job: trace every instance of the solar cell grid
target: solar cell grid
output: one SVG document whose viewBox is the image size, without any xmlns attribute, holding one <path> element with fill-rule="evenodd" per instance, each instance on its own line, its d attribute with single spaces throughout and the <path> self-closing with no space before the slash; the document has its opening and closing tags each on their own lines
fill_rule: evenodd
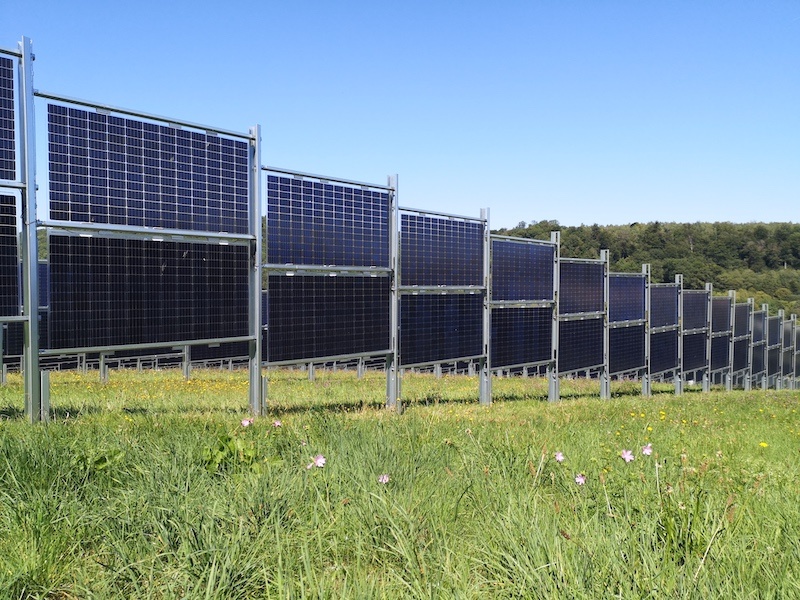
<svg viewBox="0 0 800 600">
<path fill-rule="evenodd" d="M 707 368 L 708 364 L 706 358 L 706 345 L 707 339 L 705 333 L 684 335 L 682 340 L 683 346 L 683 370 L 687 372 Z"/>
<path fill-rule="evenodd" d="M 752 355 L 752 373 L 753 375 L 764 373 L 766 368 L 765 363 L 765 352 L 763 344 L 762 346 L 754 347 Z"/>
<path fill-rule="evenodd" d="M 20 284 L 19 279 L 21 270 L 18 255 L 18 245 L 16 210 L 16 197 L 12 195 L 0 195 L 0 316 L 14 316 L 20 314 Z"/>
<path fill-rule="evenodd" d="M 704 329 L 708 327 L 708 292 L 704 291 L 690 290 L 684 290 L 682 295 L 683 309 L 683 326 L 685 330 Z"/>
<path fill-rule="evenodd" d="M 552 340 L 552 308 L 509 308 L 492 310 L 491 317 L 490 367 L 495 368 L 545 362 L 552 360 L 551 348 Z"/>
<path fill-rule="evenodd" d="M 52 219 L 59 220 L 246 234 L 249 230 L 248 185 L 248 145 L 244 141 L 49 103 L 48 116 L 50 211 Z"/>
<path fill-rule="evenodd" d="M 782 344 L 784 348 L 788 348 L 792 346 L 792 325 L 791 321 L 784 321 L 783 326 L 783 337 Z"/>
<path fill-rule="evenodd" d="M 792 366 L 793 352 L 787 351 L 782 352 L 782 369 L 781 371 L 783 376 L 788 376 L 792 374 Z"/>
<path fill-rule="evenodd" d="M 668 286 L 652 286 L 650 292 L 650 301 L 651 305 L 650 310 L 651 327 L 664 327 L 678 325 L 678 312 L 679 290 L 678 285 L 670 285 Z"/>
<path fill-rule="evenodd" d="M 452 286 L 482 286 L 484 282 L 483 273 L 483 243 L 485 223 L 413 214 L 401 214 L 400 248 L 400 274 L 401 284 L 405 286 L 447 285 Z"/>
<path fill-rule="evenodd" d="M 562 259 L 560 267 L 559 302 L 559 309 L 561 314 L 571 314 L 601 312 L 604 310 L 605 263 L 572 262 Z"/>
<path fill-rule="evenodd" d="M 603 319 L 596 318 L 592 319 L 568 321 L 559 324 L 559 343 L 558 372 L 566 373 L 598 366 L 603 364 L 603 342 L 604 328 Z"/>
<path fill-rule="evenodd" d="M 14 95 L 15 67 L 13 59 L 0 56 L 0 179 L 15 180 L 16 176 L 15 117 L 15 99 Z"/>
<path fill-rule="evenodd" d="M 767 344 L 770 346 L 781 345 L 781 329 L 782 319 L 776 316 L 776 317 L 767 317 Z"/>
<path fill-rule="evenodd" d="M 553 282 L 555 247 L 551 245 L 515 242 L 509 240 L 493 239 L 492 244 L 492 260 L 491 265 L 492 287 L 492 301 L 552 301 L 554 297 Z"/>
<path fill-rule="evenodd" d="M 745 339 L 734 341 L 733 371 L 737 372 L 742 371 L 747 369 L 749 365 L 749 341 Z"/>
<path fill-rule="evenodd" d="M 678 339 L 679 335 L 677 330 L 672 330 L 651 334 L 650 342 L 651 354 L 651 363 L 650 367 L 651 373 L 661 373 L 674 370 L 678 368 Z"/>
<path fill-rule="evenodd" d="M 138 239 L 92 238 L 52 235 L 49 240 L 50 258 L 50 337 L 53 348 L 105 347 L 130 344 L 170 342 L 245 336 L 248 332 L 248 295 L 249 251 L 247 246 L 147 241 Z"/>
<path fill-rule="evenodd" d="M 711 370 L 716 371 L 727 368 L 729 366 L 730 336 L 726 335 L 722 335 L 717 337 L 712 338 L 711 345 Z"/>
<path fill-rule="evenodd" d="M 423 294 L 402 296 L 400 303 L 400 365 L 426 364 L 451 361 L 461 358 L 480 356 L 483 352 L 483 297 L 479 294 Z"/>
<path fill-rule="evenodd" d="M 755 311 L 753 317 L 753 334 L 752 336 L 754 344 L 765 341 L 766 319 L 766 315 L 764 311 Z"/>
<path fill-rule="evenodd" d="M 270 275 L 265 305 L 269 325 L 267 337 L 267 359 L 272 362 L 289 361 L 385 351 L 389 348 L 389 319 L 390 279 L 386 277 L 370 277 L 288 276 Z"/>
<path fill-rule="evenodd" d="M 289 264 L 389 267 L 390 221 L 390 197 L 388 192 L 272 175 L 267 176 L 267 226 L 266 247 L 268 263 Z"/>
<path fill-rule="evenodd" d="M 621 373 L 638 369 L 645 368 L 645 330 L 643 326 L 620 327 L 609 329 L 609 370 L 611 374 Z"/>
<path fill-rule="evenodd" d="M 781 351 L 778 347 L 774 349 L 769 349 L 767 352 L 767 363 L 768 375 L 773 376 L 779 374 L 781 370 Z"/>
<path fill-rule="evenodd" d="M 609 278 L 609 322 L 619 322 L 639 320 L 645 319 L 645 277 L 638 275 L 633 276 L 618 274 L 611 274 Z"/>
<path fill-rule="evenodd" d="M 712 300 L 712 332 L 716 333 L 730 330 L 731 309 L 731 299 L 728 297 L 714 297 Z"/>
<path fill-rule="evenodd" d="M 734 306 L 734 337 L 741 337 L 750 334 L 750 315 L 751 305 L 744 303 L 739 303 Z"/>
</svg>

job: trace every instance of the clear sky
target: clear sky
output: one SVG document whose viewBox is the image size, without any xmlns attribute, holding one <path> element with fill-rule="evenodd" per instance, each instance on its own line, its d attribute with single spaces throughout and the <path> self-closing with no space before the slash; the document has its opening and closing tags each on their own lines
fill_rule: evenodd
<svg viewBox="0 0 800 600">
<path fill-rule="evenodd" d="M 513 227 L 520 221 L 557 220 L 563 225 L 672 221 L 800 221 L 800 0 L 713 0 L 383 1 L 378 0 L 184 1 L 0 0 L 0 46 L 13 49 L 22 35 L 32 38 L 36 55 L 35 85 L 38 89 L 239 131 L 261 124 L 265 165 L 383 184 L 388 174 L 398 174 L 400 205 L 473 216 L 488 206 L 492 228 Z"/>
</svg>

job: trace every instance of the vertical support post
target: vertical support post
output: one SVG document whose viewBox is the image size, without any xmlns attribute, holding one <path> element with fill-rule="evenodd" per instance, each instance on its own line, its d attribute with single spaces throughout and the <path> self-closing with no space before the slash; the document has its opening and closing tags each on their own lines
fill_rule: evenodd
<svg viewBox="0 0 800 600">
<path fill-rule="evenodd" d="M 785 313 L 783 309 L 778 309 L 779 327 L 779 337 L 778 363 L 777 367 L 775 389 L 778 390 L 783 390 L 783 358 L 784 348 L 783 343 L 784 337 L 785 317 Z"/>
<path fill-rule="evenodd" d="M 41 398 L 42 400 L 41 405 L 41 409 L 38 420 L 44 422 L 48 422 L 50 418 L 50 371 L 42 370 L 39 377 L 40 382 Z"/>
<path fill-rule="evenodd" d="M 729 340 L 728 362 L 725 383 L 726 391 L 732 391 L 733 387 L 734 359 L 735 316 L 736 308 L 736 294 L 735 290 L 729 290 L 728 295 L 730 307 L 729 321 L 728 328 L 730 333 Z"/>
<path fill-rule="evenodd" d="M 554 244 L 553 265 L 553 299 L 551 329 L 551 359 L 547 366 L 548 392 L 548 401 L 553 402 L 560 400 L 560 384 L 558 368 L 559 339 L 560 281 L 560 231 L 552 231 L 550 237 L 551 242 Z"/>
<path fill-rule="evenodd" d="M 249 155 L 249 223 L 250 235 L 254 237 L 250 245 L 250 263 L 248 287 L 249 308 L 248 313 L 249 321 L 248 334 L 251 338 L 248 344 L 249 390 L 250 413 L 254 416 L 261 416 L 265 414 L 265 398 L 262 393 L 262 384 L 263 380 L 261 371 L 262 357 L 262 257 L 261 161 L 261 129 L 259 124 L 250 128 Z"/>
<path fill-rule="evenodd" d="M 492 380 L 489 362 L 490 358 L 491 330 L 491 277 L 490 270 L 491 248 L 491 239 L 489 225 L 489 208 L 481 209 L 481 217 L 484 229 L 483 250 L 483 285 L 484 289 L 483 300 L 483 320 L 482 339 L 483 355 L 479 364 L 480 369 L 479 374 L 479 401 L 481 405 L 488 406 L 492 401 Z"/>
<path fill-rule="evenodd" d="M 191 348 L 188 344 L 183 347 L 183 358 L 182 362 L 183 372 L 184 379 L 187 381 L 191 378 Z"/>
<path fill-rule="evenodd" d="M 365 362 L 363 357 L 358 358 L 357 367 L 357 378 L 361 380 L 364 376 L 365 372 Z"/>
<path fill-rule="evenodd" d="M 610 325 L 609 320 L 610 288 L 610 251 L 603 248 L 600 252 L 600 258 L 603 262 L 604 268 L 604 289 L 603 324 L 603 365 L 600 380 L 601 385 L 600 394 L 601 399 L 608 399 L 611 397 L 610 388 L 610 366 L 609 362 L 610 348 Z"/>
<path fill-rule="evenodd" d="M 7 380 L 7 367 L 5 363 L 3 358 L 4 354 L 5 339 L 5 335 L 6 324 L 0 324 L 0 385 L 6 386 Z"/>
<path fill-rule="evenodd" d="M 651 323 L 650 319 L 651 309 L 651 269 L 650 264 L 642 264 L 642 273 L 644 277 L 645 291 L 645 321 L 644 325 L 645 329 L 644 338 L 644 354 L 645 366 L 642 379 L 642 395 L 649 398 L 652 394 L 651 383 L 651 352 L 650 348 L 651 340 Z"/>
<path fill-rule="evenodd" d="M 99 358 L 99 362 L 98 366 L 99 376 L 101 383 L 108 383 L 108 373 L 107 369 L 106 356 L 104 353 L 100 353 Z"/>
<path fill-rule="evenodd" d="M 753 347 L 754 317 L 754 298 L 748 298 L 747 301 L 748 316 L 747 323 L 748 338 L 747 355 L 747 368 L 743 377 L 743 387 L 745 391 L 751 391 L 752 387 L 753 369 Z"/>
<path fill-rule="evenodd" d="M 21 58 L 20 65 L 20 85 L 21 145 L 20 159 L 23 188 L 22 193 L 22 225 L 20 247 L 22 266 L 22 287 L 24 326 L 23 358 L 25 410 L 30 422 L 43 421 L 44 406 L 42 402 L 39 356 L 39 319 L 38 251 L 36 195 L 36 162 L 33 69 L 32 65 L 34 58 L 31 39 L 23 37 L 20 43 Z"/>
<path fill-rule="evenodd" d="M 400 386 L 399 363 L 400 358 L 399 337 L 399 329 L 401 325 L 399 319 L 399 309 L 400 297 L 399 290 L 400 280 L 399 249 L 399 225 L 398 190 L 399 176 L 388 177 L 388 186 L 393 189 L 390 191 L 389 224 L 389 242 L 390 268 L 389 329 L 390 354 L 386 356 L 386 374 L 387 378 L 386 407 L 402 413 L 402 403 L 400 395 Z"/>
<path fill-rule="evenodd" d="M 308 381 L 313 382 L 315 381 L 315 367 L 314 363 L 310 362 L 309 362 L 307 366 L 307 371 Z"/>
<path fill-rule="evenodd" d="M 765 341 L 762 351 L 763 353 L 763 357 L 764 373 L 761 382 L 761 388 L 766 391 L 769 387 L 769 355 L 768 351 L 769 343 L 769 307 L 767 303 L 763 303 L 762 306 L 762 310 L 764 314 L 764 329 L 763 333 Z"/>
<path fill-rule="evenodd" d="M 677 372 L 675 378 L 675 395 L 679 396 L 683 394 L 684 378 L 683 372 L 684 368 L 683 359 L 683 333 L 684 329 L 683 308 L 683 278 L 682 274 L 675 274 L 675 283 L 677 287 L 678 331 L 678 362 Z"/>
<path fill-rule="evenodd" d="M 713 283 L 705 283 L 705 290 L 707 293 L 707 301 L 706 344 L 705 367 L 703 374 L 703 379 L 702 386 L 703 392 L 709 392 L 711 385 L 711 346 L 712 324 L 713 298 Z"/>
</svg>

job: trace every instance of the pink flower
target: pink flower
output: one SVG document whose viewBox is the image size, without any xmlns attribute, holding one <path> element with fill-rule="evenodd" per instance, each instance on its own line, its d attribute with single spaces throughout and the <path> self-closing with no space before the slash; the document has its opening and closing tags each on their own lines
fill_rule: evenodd
<svg viewBox="0 0 800 600">
<path fill-rule="evenodd" d="M 560 463 L 564 462 L 565 458 L 565 457 L 562 452 L 558 451 L 557 451 L 554 456 L 556 462 Z"/>
<path fill-rule="evenodd" d="M 246 418 L 241 421 L 241 426 L 243 427 L 247 427 L 254 423 L 254 419 L 252 418 Z"/>
<path fill-rule="evenodd" d="M 311 469 L 314 467 L 323 468 L 326 462 L 326 458 L 320 454 L 312 458 L 312 462 L 307 465 L 306 469 Z"/>
<path fill-rule="evenodd" d="M 273 427 L 278 428 L 282 426 L 282 424 L 280 420 L 274 420 L 272 424 Z"/>
<path fill-rule="evenodd" d="M 577 485 L 584 485 L 586 482 L 586 478 L 585 474 L 581 473 L 580 473 L 575 476 L 575 481 Z"/>
<path fill-rule="evenodd" d="M 626 450 L 621 451 L 621 458 L 627 463 L 633 461 L 635 457 L 634 456 L 631 450 Z"/>
<path fill-rule="evenodd" d="M 648 444 L 642 447 L 641 450 L 642 454 L 646 456 L 650 456 L 651 455 L 653 450 L 652 447 L 651 443 L 648 443 Z"/>
<path fill-rule="evenodd" d="M 385 485 L 386 484 L 390 481 L 390 477 L 389 475 L 384 473 L 385 474 L 381 474 L 378 478 L 378 482 Z"/>
</svg>

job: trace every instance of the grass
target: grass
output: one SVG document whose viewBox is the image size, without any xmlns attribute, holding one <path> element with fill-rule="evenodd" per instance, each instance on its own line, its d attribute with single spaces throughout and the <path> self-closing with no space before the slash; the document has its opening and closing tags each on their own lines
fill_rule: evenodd
<svg viewBox="0 0 800 600">
<path fill-rule="evenodd" d="M 614 383 L 612 400 L 599 401 L 596 381 L 563 381 L 561 403 L 546 403 L 546 382 L 536 379 L 496 379 L 492 407 L 478 407 L 476 379 L 406 375 L 402 385 L 408 409 L 401 416 L 383 410 L 384 376 L 320 372 L 312 383 L 299 371 L 270 372 L 270 416 L 245 427 L 247 378 L 246 372 L 196 371 L 187 383 L 176 370 L 153 373 L 112 372 L 110 383 L 100 384 L 96 374 L 54 373 L 52 379 L 53 422 L 31 427 L 22 417 L 22 383 L 14 374 L 0 392 L 0 598 L 800 598 L 800 428 L 797 391 L 690 393 L 675 398 L 666 387 L 650 399 L 639 396 L 634 383 Z M 326 457 L 325 467 L 306 468 L 319 453 Z M 623 449 L 633 450 L 635 461 L 626 464 L 619 456 Z M 553 460 L 556 450 L 566 455 L 563 464 Z M 585 486 L 574 482 L 578 473 L 586 474 Z M 650 442 L 652 456 L 640 452 Z"/>
</svg>

